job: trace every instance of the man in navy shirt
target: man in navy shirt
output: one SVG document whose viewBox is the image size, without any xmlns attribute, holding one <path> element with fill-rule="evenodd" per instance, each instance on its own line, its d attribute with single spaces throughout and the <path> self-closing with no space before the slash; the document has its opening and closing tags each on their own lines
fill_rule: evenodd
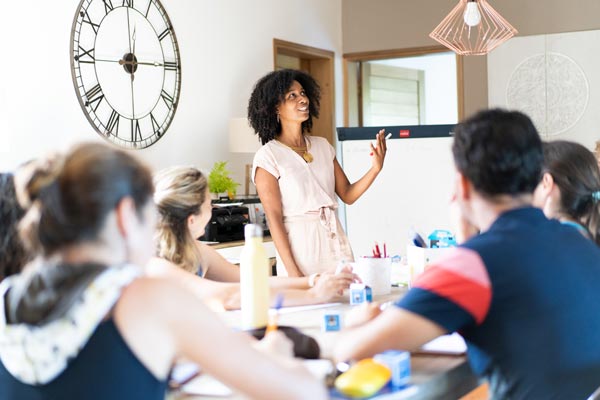
<svg viewBox="0 0 600 400">
<path fill-rule="evenodd" d="M 470 239 L 430 267 L 416 280 L 406 296 L 384 312 L 373 306 L 360 309 L 353 315 L 354 326 L 341 335 L 335 350 L 337 359 L 360 359 L 388 349 L 416 349 L 437 336 L 456 331 L 462 334 L 467 343 L 469 360 L 474 371 L 488 379 L 491 397 L 495 399 L 584 399 L 600 385 L 600 317 L 596 311 L 600 302 L 600 249 L 572 228 L 545 218 L 541 211 L 531 207 L 532 194 L 540 178 L 542 155 L 541 140 L 529 118 L 521 113 L 501 110 L 482 111 L 456 127 L 453 149 L 456 171 L 453 206 L 457 209 L 459 232 Z M 470 235 L 474 228 L 481 233 Z"/>
</svg>

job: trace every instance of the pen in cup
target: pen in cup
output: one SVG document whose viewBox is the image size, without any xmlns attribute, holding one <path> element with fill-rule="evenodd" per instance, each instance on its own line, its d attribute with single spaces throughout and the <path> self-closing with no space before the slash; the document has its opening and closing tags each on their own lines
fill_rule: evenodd
<svg viewBox="0 0 600 400">
<path fill-rule="evenodd" d="M 279 310 L 282 306 L 284 297 L 282 293 L 278 293 L 276 297 L 274 306 L 271 311 L 270 309 L 268 322 L 265 333 L 265 337 L 269 333 L 278 330 L 278 318 Z"/>
<path fill-rule="evenodd" d="M 384 140 L 386 140 L 386 141 L 390 139 L 392 135 L 392 133 L 388 133 L 385 138 Z M 373 152 L 371 152 L 370 154 L 372 157 L 373 153 Z"/>
</svg>

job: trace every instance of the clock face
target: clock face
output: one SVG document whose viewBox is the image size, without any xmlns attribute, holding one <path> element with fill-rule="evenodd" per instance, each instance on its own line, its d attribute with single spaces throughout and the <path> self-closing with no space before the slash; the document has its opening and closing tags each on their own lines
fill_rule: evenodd
<svg viewBox="0 0 600 400">
<path fill-rule="evenodd" d="M 73 81 L 80 104 L 87 118 L 98 133 L 115 144 L 127 148 L 144 148 L 150 146 L 163 136 L 173 119 L 178 103 L 181 80 L 180 57 L 175 33 L 164 8 L 158 0 L 82 0 L 74 17 L 71 39 L 71 60 Z"/>
</svg>

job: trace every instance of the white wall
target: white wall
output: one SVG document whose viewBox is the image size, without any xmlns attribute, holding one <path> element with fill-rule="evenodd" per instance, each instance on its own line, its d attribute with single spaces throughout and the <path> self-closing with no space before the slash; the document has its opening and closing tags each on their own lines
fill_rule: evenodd
<svg viewBox="0 0 600 400">
<path fill-rule="evenodd" d="M 173 24 L 179 43 L 182 62 L 182 86 L 179 107 L 167 134 L 150 148 L 134 151 L 156 169 L 178 164 L 191 164 L 207 170 L 218 160 L 229 160 L 238 182 L 243 182 L 243 164 L 251 161 L 253 156 L 228 153 L 227 126 L 230 118 L 245 116 L 247 103 L 253 84 L 261 76 L 273 69 L 272 38 L 276 38 L 334 51 L 336 55 L 336 124 L 342 125 L 341 24 L 341 0 L 305 0 L 301 2 L 269 0 L 162 0 Z M 79 0 L 44 1 L 38 0 L 33 3 L 20 1 L 4 2 L 0 17 L 0 170 L 10 170 L 20 163 L 55 149 L 63 149 L 75 142 L 87 140 L 103 141 L 87 121 L 77 101 L 70 73 L 69 45 L 72 20 Z"/>
</svg>

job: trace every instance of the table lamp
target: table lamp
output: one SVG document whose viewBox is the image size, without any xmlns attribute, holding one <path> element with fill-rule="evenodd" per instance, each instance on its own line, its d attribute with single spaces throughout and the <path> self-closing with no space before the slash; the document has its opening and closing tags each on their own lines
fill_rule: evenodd
<svg viewBox="0 0 600 400">
<path fill-rule="evenodd" d="M 260 142 L 258 137 L 250 126 L 247 118 L 232 118 L 229 123 L 229 151 L 233 153 L 255 153 L 261 146 Z M 250 177 L 252 164 L 245 164 L 245 190 L 244 192 L 245 196 L 249 196 Z"/>
</svg>

